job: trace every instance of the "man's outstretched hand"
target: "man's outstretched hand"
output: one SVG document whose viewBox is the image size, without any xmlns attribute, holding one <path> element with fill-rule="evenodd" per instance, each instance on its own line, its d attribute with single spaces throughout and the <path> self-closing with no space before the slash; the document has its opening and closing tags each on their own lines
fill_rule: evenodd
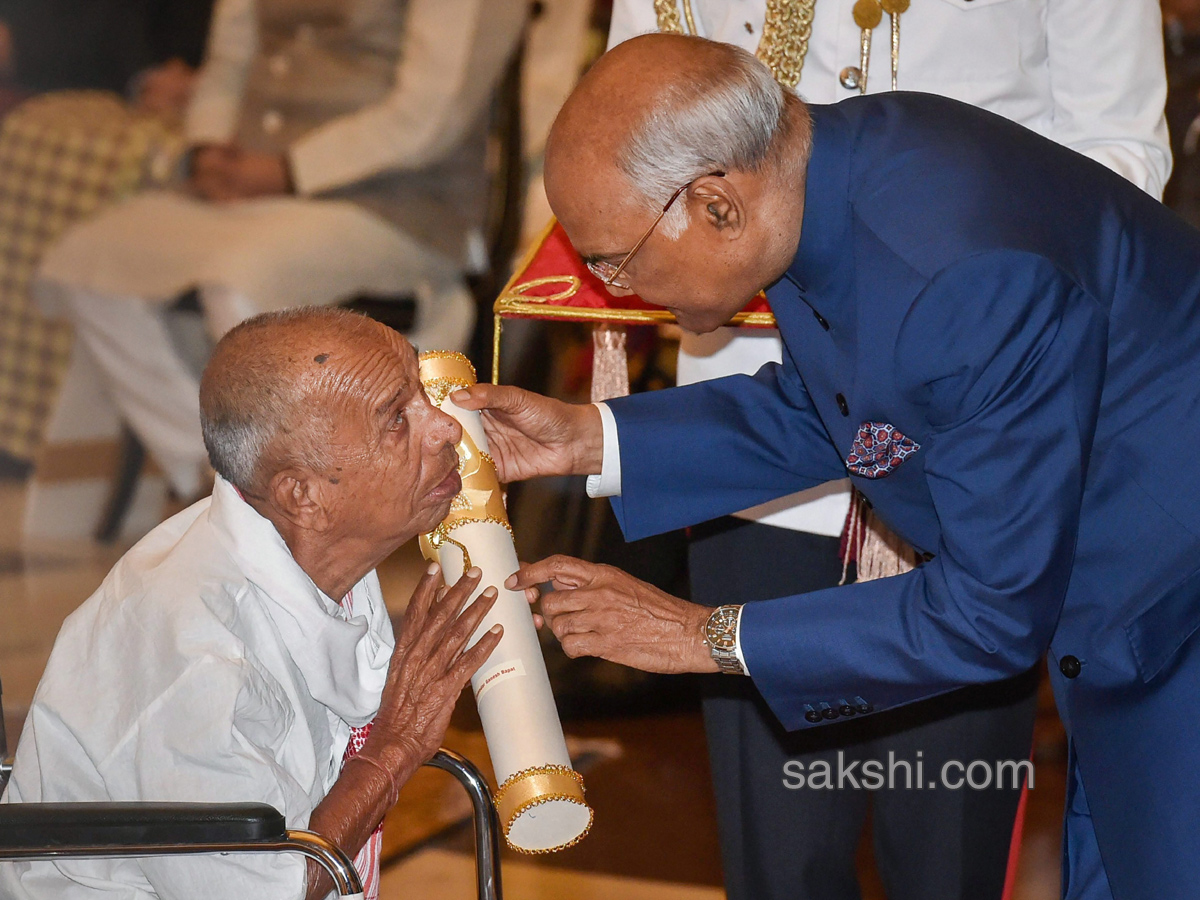
<svg viewBox="0 0 1200 900">
<path fill-rule="evenodd" d="M 551 475 L 591 475 L 600 473 L 603 454 L 603 431 L 599 411 L 593 406 L 567 403 L 510 386 L 480 383 L 454 393 L 451 398 L 455 404 L 465 409 L 481 411 L 491 455 L 496 462 L 500 481 L 504 483 Z"/>
<path fill-rule="evenodd" d="M 551 629 L 569 657 L 595 656 L 648 672 L 669 673 L 720 671 L 703 640 L 702 629 L 712 610 L 674 597 L 614 567 L 594 564 L 560 554 L 534 564 L 526 564 L 504 584 L 511 590 L 525 589 L 532 602 L 537 597 L 535 587 L 549 581 L 555 590 L 541 597 L 541 617 Z"/>
</svg>

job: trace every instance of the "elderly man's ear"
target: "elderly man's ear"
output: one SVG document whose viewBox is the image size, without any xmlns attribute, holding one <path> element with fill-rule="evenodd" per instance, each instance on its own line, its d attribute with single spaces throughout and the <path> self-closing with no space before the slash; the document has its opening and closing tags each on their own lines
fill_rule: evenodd
<svg viewBox="0 0 1200 900">
<path fill-rule="evenodd" d="M 270 480 L 266 494 L 269 503 L 276 513 L 299 528 L 319 533 L 328 530 L 332 523 L 331 511 L 333 507 L 330 480 L 302 467 L 288 467 L 276 473 Z"/>
<path fill-rule="evenodd" d="M 728 236 L 735 236 L 743 230 L 745 221 L 741 196 L 729 181 L 723 178 L 707 176 L 698 180 L 689 190 L 693 199 L 699 202 L 705 222 L 719 231 L 726 232 Z"/>
</svg>

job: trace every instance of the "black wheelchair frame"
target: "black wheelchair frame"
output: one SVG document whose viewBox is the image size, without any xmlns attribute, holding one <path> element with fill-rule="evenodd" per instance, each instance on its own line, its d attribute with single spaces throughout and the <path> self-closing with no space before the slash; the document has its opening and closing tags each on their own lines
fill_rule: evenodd
<svg viewBox="0 0 1200 900">
<path fill-rule="evenodd" d="M 363 887 L 351 859 L 333 843 L 315 832 L 287 829 L 283 815 L 269 805 L 256 803 L 217 803 L 96 802 L 92 803 L 0 803 L 0 861 L 46 860 L 63 858 L 138 857 L 190 854 L 296 852 L 316 861 L 330 873 L 340 898 L 360 900 Z M 478 900 L 502 900 L 499 821 L 485 777 L 467 758 L 443 748 L 426 764 L 450 773 L 465 788 L 472 802 L 476 857 L 476 884 Z M 0 701 L 0 794 L 5 789 L 11 769 Z"/>
</svg>

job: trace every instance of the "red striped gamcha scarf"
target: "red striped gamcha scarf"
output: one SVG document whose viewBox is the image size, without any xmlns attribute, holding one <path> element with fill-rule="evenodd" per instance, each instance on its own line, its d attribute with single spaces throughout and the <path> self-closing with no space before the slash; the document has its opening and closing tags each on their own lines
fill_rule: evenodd
<svg viewBox="0 0 1200 900">
<path fill-rule="evenodd" d="M 364 890 L 364 900 L 379 900 L 381 869 L 382 831 L 382 821 L 372 833 L 354 860 L 355 867 L 362 881 Z M 369 722 L 365 725 L 351 728 L 350 737 L 343 756 L 342 767 L 363 748 L 370 733 L 373 722 Z M 353 615 L 353 590 L 342 600 L 341 605 L 348 618 Z"/>
</svg>

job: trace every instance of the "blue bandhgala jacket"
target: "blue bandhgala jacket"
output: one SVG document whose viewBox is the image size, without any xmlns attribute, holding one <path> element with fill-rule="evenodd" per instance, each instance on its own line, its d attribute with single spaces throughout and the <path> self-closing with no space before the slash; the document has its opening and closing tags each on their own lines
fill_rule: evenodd
<svg viewBox="0 0 1200 900">
<path fill-rule="evenodd" d="M 886 524 L 932 559 L 906 575 L 751 604 L 743 611 L 742 646 L 755 684 L 787 728 L 810 727 L 805 711 L 861 698 L 879 710 L 1022 672 L 1048 651 L 1054 687 L 1113 892 L 1119 900 L 1200 897 L 1200 595 L 1200 236 L 1164 207 L 1102 166 L 987 112 L 933 96 L 895 93 L 812 108 L 815 130 L 799 249 L 785 276 L 767 290 L 784 342 L 783 363 L 740 376 L 612 401 L 620 438 L 623 489 L 613 505 L 628 539 L 696 523 L 846 475 L 856 436 L 898 433 L 908 441 L 887 467 L 850 476 Z"/>
</svg>

